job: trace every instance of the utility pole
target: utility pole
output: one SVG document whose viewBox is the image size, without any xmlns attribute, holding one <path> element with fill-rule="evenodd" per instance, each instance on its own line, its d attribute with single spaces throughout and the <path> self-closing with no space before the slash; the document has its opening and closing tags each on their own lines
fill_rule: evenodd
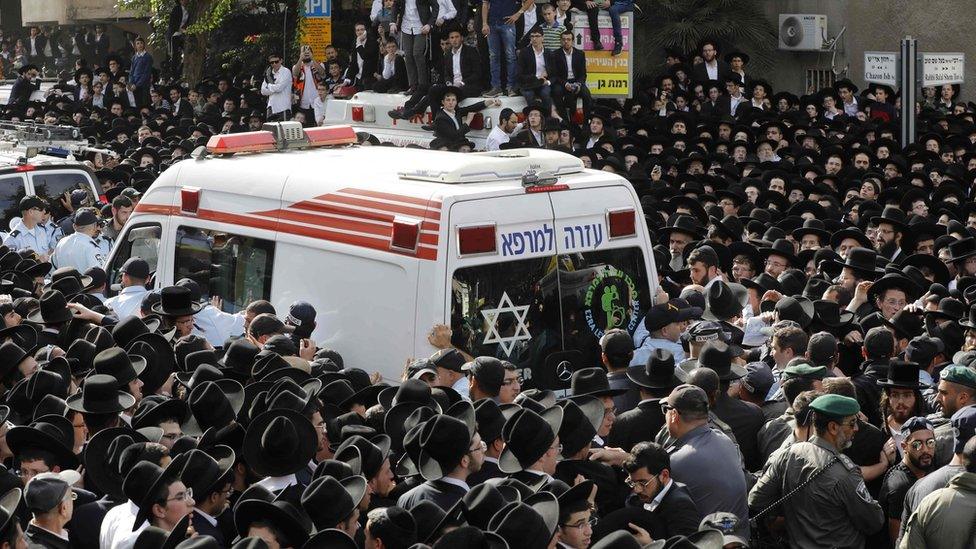
<svg viewBox="0 0 976 549">
<path fill-rule="evenodd" d="M 915 106 L 918 86 L 917 63 L 917 40 L 907 35 L 901 42 L 900 56 L 901 70 L 900 88 L 901 92 L 901 108 L 900 112 L 901 124 L 901 143 L 903 147 L 915 142 L 916 136 L 916 115 Z"/>
</svg>

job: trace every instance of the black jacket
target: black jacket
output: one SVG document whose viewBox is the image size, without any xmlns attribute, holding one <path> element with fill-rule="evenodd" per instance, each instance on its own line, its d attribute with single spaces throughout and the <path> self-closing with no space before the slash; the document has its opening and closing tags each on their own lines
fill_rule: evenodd
<svg viewBox="0 0 976 549">
<path fill-rule="evenodd" d="M 96 35 L 92 35 L 92 40 L 91 44 L 94 60 L 98 63 L 102 63 L 108 54 L 110 48 L 110 44 L 108 35 L 103 33 L 100 38 L 96 38 Z"/>
<path fill-rule="evenodd" d="M 433 25 L 434 21 L 433 15 L 436 13 L 436 0 L 416 0 L 417 11 L 422 25 Z M 406 0 L 395 0 L 393 10 L 393 20 L 396 24 L 399 31 L 402 27 L 402 19 L 405 12 L 405 6 Z"/>
<path fill-rule="evenodd" d="M 40 89 L 40 83 L 34 83 L 23 77 L 18 77 L 12 86 L 8 101 L 8 105 L 17 105 L 25 108 L 30 99 L 31 94 Z"/>
<path fill-rule="evenodd" d="M 34 39 L 34 44 L 36 52 L 36 55 L 31 55 L 31 38 L 28 36 L 23 39 L 24 48 L 30 58 L 31 62 L 35 62 L 38 57 L 43 57 L 48 40 L 47 37 L 42 34 L 38 34 Z"/>
<path fill-rule="evenodd" d="M 460 60 L 461 78 L 465 86 L 469 86 L 482 87 L 481 61 L 481 56 L 476 48 L 468 46 L 462 44 Z M 450 51 L 444 54 L 444 81 L 449 84 L 453 82 L 454 78 L 453 61 L 453 53 Z"/>
<path fill-rule="evenodd" d="M 434 120 L 434 134 L 435 138 L 440 138 L 452 143 L 463 141 L 466 135 L 470 130 L 469 126 L 462 121 L 458 112 L 452 116 L 442 109 L 440 109 L 437 114 Z"/>
<path fill-rule="evenodd" d="M 228 544 L 220 527 L 221 524 L 213 525 L 198 513 L 194 513 L 192 519 L 192 525 L 197 534 L 209 536 L 213 537 L 217 542 L 220 547 L 228 547 Z"/>
<path fill-rule="evenodd" d="M 469 485 L 473 487 L 486 481 L 495 478 L 502 478 L 506 476 L 498 467 L 497 463 L 485 460 L 479 471 L 469 476 L 467 481 Z"/>
<path fill-rule="evenodd" d="M 554 85 L 562 87 L 569 80 L 565 52 L 561 48 L 549 53 L 547 65 L 550 74 L 550 78 Z M 577 82 L 585 83 L 587 77 L 585 53 L 581 50 L 574 48 L 572 54 L 572 68 L 574 76 L 573 80 Z"/>
<path fill-rule="evenodd" d="M 615 421 L 607 438 L 607 445 L 621 448 L 628 451 L 638 442 L 651 441 L 665 423 L 663 415 L 660 408 L 659 399 L 648 399 L 640 402 L 637 407 L 616 417 Z"/>
<path fill-rule="evenodd" d="M 600 462 L 588 460 L 563 460 L 558 463 L 554 477 L 572 486 L 578 474 L 588 480 L 592 480 L 598 488 L 596 496 L 597 511 L 601 517 L 623 507 L 630 491 L 625 483 L 626 475 L 622 469 L 612 467 Z"/>
<path fill-rule="evenodd" d="M 654 511 L 648 511 L 636 497 L 632 497 L 627 501 L 627 506 L 602 518 L 594 528 L 593 537 L 594 542 L 619 529 L 626 529 L 628 523 L 633 523 L 647 530 L 653 539 L 667 539 L 674 536 L 682 535 L 687 536 L 697 531 L 701 516 L 697 507 L 685 485 L 674 481 L 670 488 Z"/>
<path fill-rule="evenodd" d="M 462 487 L 439 480 L 427 481 L 411 490 L 400 497 L 397 502 L 398 506 L 404 509 L 410 509 L 415 505 L 421 501 L 428 500 L 436 504 L 445 511 L 449 510 L 456 502 L 463 498 L 466 492 Z"/>
<path fill-rule="evenodd" d="M 704 61 L 693 66 L 691 72 L 691 81 L 699 83 L 704 83 L 710 81 Z M 721 59 L 717 59 L 718 76 L 717 80 L 721 83 L 724 77 L 731 74 L 731 69 L 729 65 Z"/>
<path fill-rule="evenodd" d="M 178 104 L 172 106 L 172 110 L 174 117 L 181 118 L 191 118 L 195 116 L 193 107 L 188 100 L 182 98 L 176 103 Z"/>
<path fill-rule="evenodd" d="M 99 541 L 100 528 L 105 516 L 110 509 L 120 503 L 106 498 L 102 498 L 94 502 L 76 507 L 71 520 L 67 526 L 72 547 L 98 547 Z"/>
<path fill-rule="evenodd" d="M 70 545 L 69 540 L 60 537 L 46 530 L 40 528 L 33 524 L 29 524 L 24 534 L 28 549 L 69 549 Z"/>
<path fill-rule="evenodd" d="M 378 52 L 378 45 L 372 36 L 367 36 L 364 45 L 358 45 L 350 51 L 348 64 L 344 77 L 357 87 L 361 85 L 364 80 L 372 80 L 374 72 L 377 72 Z M 359 65 L 357 59 L 357 54 L 363 58 L 362 72 L 359 71 Z"/>
<path fill-rule="evenodd" d="M 394 81 L 395 83 L 394 87 L 402 90 L 407 88 L 409 84 L 408 83 L 406 67 L 404 57 L 401 55 L 397 55 L 394 62 L 394 71 L 390 80 Z M 377 64 L 376 72 L 382 76 L 383 66 L 385 56 L 383 56 Z"/>
<path fill-rule="evenodd" d="M 758 433 L 765 423 L 765 419 L 762 410 L 754 404 L 733 398 L 723 391 L 719 391 L 719 395 L 712 410 L 720 419 L 731 427 L 743 456 L 746 467 L 749 471 L 759 470 L 763 464 L 758 445 Z"/>
<path fill-rule="evenodd" d="M 524 89 L 535 89 L 544 85 L 544 80 L 540 79 L 536 77 L 536 58 L 534 50 L 530 45 L 518 51 L 517 62 L 517 77 L 519 82 L 519 86 Z M 548 54 L 544 52 L 543 57 L 546 64 L 546 74 L 551 78 L 549 63 L 550 63 Z"/>
</svg>

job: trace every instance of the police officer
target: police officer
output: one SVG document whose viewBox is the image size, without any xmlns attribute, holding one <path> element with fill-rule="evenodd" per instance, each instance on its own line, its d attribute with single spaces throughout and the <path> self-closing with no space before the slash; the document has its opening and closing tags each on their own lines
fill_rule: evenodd
<svg viewBox="0 0 976 549">
<path fill-rule="evenodd" d="M 50 244 L 50 236 L 42 225 L 45 215 L 44 211 L 47 206 L 42 199 L 34 195 L 29 195 L 20 200 L 21 219 L 15 225 L 13 229 L 2 244 L 13 250 L 18 251 L 25 249 L 30 249 L 37 253 L 41 262 L 47 261 L 52 250 Z"/>
<path fill-rule="evenodd" d="M 41 225 L 47 234 L 48 240 L 48 245 L 51 250 L 54 250 L 58 241 L 65 236 L 59 225 L 53 220 L 53 210 L 50 203 L 45 202 L 44 216 L 42 220 Z"/>
<path fill-rule="evenodd" d="M 93 267 L 102 267 L 106 257 L 97 237 L 98 225 L 98 219 L 94 211 L 89 208 L 78 208 L 73 217 L 73 233 L 61 239 L 56 246 L 52 261 L 56 268 L 67 267 L 75 267 L 79 272 L 83 272 Z"/>
<path fill-rule="evenodd" d="M 809 441 L 795 443 L 784 451 L 773 456 L 749 495 L 750 515 L 765 514 L 768 508 L 785 496 L 790 495 L 779 507 L 784 515 L 790 546 L 803 548 L 824 547 L 864 547 L 865 536 L 878 531 L 883 525 L 884 517 L 881 507 L 870 495 L 857 465 L 840 452 L 850 445 L 858 428 L 857 415 L 861 409 L 856 399 L 829 393 L 816 398 L 809 406 L 815 412 L 814 423 L 816 434 Z"/>
</svg>

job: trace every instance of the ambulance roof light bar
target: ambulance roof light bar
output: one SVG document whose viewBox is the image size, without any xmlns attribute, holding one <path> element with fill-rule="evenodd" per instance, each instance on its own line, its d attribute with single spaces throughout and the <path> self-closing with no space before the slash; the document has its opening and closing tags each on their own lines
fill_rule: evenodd
<svg viewBox="0 0 976 549">
<path fill-rule="evenodd" d="M 206 146 L 206 152 L 215 155 L 232 154 L 242 152 L 260 152 L 353 144 L 357 142 L 357 137 L 351 126 L 328 126 L 303 129 L 298 122 L 265 123 L 260 131 L 215 135 L 210 138 Z"/>
</svg>

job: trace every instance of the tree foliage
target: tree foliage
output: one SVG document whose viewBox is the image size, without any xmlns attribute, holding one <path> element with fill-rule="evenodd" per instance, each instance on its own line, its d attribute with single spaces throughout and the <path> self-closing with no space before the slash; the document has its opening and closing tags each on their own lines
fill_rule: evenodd
<svg viewBox="0 0 976 549">
<path fill-rule="evenodd" d="M 659 69 L 662 51 L 667 49 L 689 54 L 697 51 L 702 41 L 709 39 L 716 40 L 726 52 L 730 46 L 734 46 L 750 54 L 752 67 L 761 70 L 772 65 L 772 52 L 776 46 L 776 28 L 768 21 L 760 0 L 637 0 L 635 13 L 638 24 L 636 28 L 638 37 L 635 46 L 636 73 L 640 76 L 654 75 Z"/>
</svg>

